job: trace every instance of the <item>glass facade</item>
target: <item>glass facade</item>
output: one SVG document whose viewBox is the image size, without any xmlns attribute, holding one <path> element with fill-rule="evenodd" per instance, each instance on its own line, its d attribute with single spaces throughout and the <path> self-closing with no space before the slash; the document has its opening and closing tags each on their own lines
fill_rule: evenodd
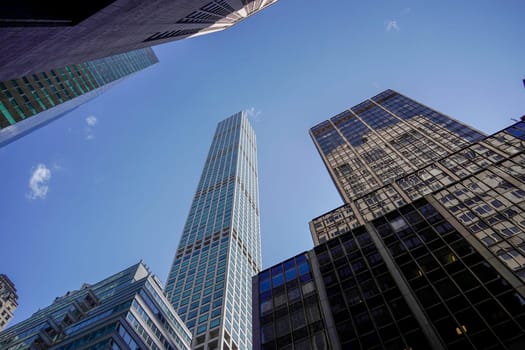
<svg viewBox="0 0 525 350">
<path fill-rule="evenodd" d="M 84 63 L 71 65 L 36 74 L 32 74 L 21 78 L 0 82 L 0 146 L 7 144 L 15 139 L 44 125 L 102 93 L 109 87 L 134 73 L 142 70 L 159 61 L 152 50 L 148 48 L 108 57 Z"/>
<path fill-rule="evenodd" d="M 307 254 L 331 349 L 525 349 L 525 137 L 525 119 L 493 135 L 487 136 L 392 90 L 388 90 L 312 128 L 310 134 L 344 201 L 344 205 L 310 221 L 310 230 L 316 247 Z M 267 294 L 275 267 L 254 277 L 254 285 L 261 289 L 254 297 L 254 312 L 260 312 L 254 320 L 254 344 L 256 349 L 274 348 L 282 339 L 268 341 L 265 330 L 277 332 L 276 320 L 292 312 L 281 308 L 278 316 L 266 317 L 267 303 L 273 301 Z M 290 349 L 318 349 L 314 343 L 299 347 L 295 343 L 285 345 Z"/>
<path fill-rule="evenodd" d="M 448 216 L 455 218 L 452 223 L 459 229 L 478 240 L 525 282 L 525 167 L 524 142 L 525 122 L 518 122 L 510 127 L 472 143 L 440 159 L 436 159 L 436 162 L 404 175 L 393 182 L 356 198 L 349 203 L 327 214 L 312 220 L 310 228 L 314 242 L 318 244 L 360 225 L 380 217 L 408 203 L 424 197 L 431 198 L 439 203 Z"/>
<path fill-rule="evenodd" d="M 319 244 L 311 251 L 279 264 L 260 273 L 253 279 L 254 297 L 254 349 L 501 349 L 521 349 L 525 347 L 525 284 L 507 270 L 502 260 L 493 261 L 473 246 L 468 236 L 456 229 L 434 204 L 423 198 L 403 206 L 364 225 L 349 229 L 349 217 L 339 217 L 339 224 L 347 220 L 347 228 L 335 237 Z M 317 326 L 310 325 L 300 332 L 293 328 L 296 313 L 309 315 L 308 310 L 314 304 L 321 311 Z M 324 215 L 328 218 L 342 214 L 339 208 Z M 327 343 L 317 341 L 322 333 Z"/>
<path fill-rule="evenodd" d="M 18 349 L 48 349 L 59 350 L 82 349 L 116 349 L 190 350 L 191 334 L 182 321 L 175 312 L 164 295 L 158 279 L 149 272 L 144 264 L 140 263 L 92 285 L 84 284 L 82 288 L 55 299 L 52 305 L 38 311 L 28 319 L 0 333 L 0 348 L 13 350 Z"/>
<path fill-rule="evenodd" d="M 251 349 L 251 277 L 260 271 L 261 261 L 257 173 L 256 142 L 255 134 L 244 112 L 240 112 L 223 121 L 218 124 L 176 253 L 165 288 L 169 299 L 194 336 L 194 349 Z"/>
<path fill-rule="evenodd" d="M 325 288 L 330 306 L 330 311 L 327 315 L 333 317 L 341 349 L 430 349 L 429 344 L 411 309 L 394 280 L 377 248 L 373 243 L 369 234 L 364 227 L 360 227 L 317 247 L 314 251 L 319 264 L 319 273 L 323 279 L 320 288 Z"/>
<path fill-rule="evenodd" d="M 394 268 L 399 271 L 422 307 L 427 318 L 437 332 L 447 349 L 519 349 L 525 347 L 525 298 L 490 264 L 469 243 L 433 206 L 424 199 L 420 199 L 381 218 L 373 221 L 373 226 L 394 261 Z"/>
<path fill-rule="evenodd" d="M 322 316 L 320 299 L 313 280 L 312 270 L 310 264 L 308 254 L 304 253 L 261 272 L 254 280 L 253 288 L 254 300 L 258 300 L 258 305 L 254 305 L 254 348 L 269 349 L 273 350 L 280 349 L 329 349 L 327 326 Z"/>
<path fill-rule="evenodd" d="M 460 149 L 471 142 L 481 139 L 484 135 L 478 131 L 391 90 L 387 90 L 314 127 L 310 131 L 311 136 L 343 198 L 347 202 L 390 183 L 406 174 L 432 163 L 437 159 Z"/>
</svg>

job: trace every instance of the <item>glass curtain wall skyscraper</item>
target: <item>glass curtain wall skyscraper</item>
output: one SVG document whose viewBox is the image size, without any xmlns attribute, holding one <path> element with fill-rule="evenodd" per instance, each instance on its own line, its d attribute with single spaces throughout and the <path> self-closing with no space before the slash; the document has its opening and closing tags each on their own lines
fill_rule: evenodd
<svg viewBox="0 0 525 350">
<path fill-rule="evenodd" d="M 57 119 L 66 113 L 96 97 L 124 79 L 158 62 L 158 59 L 151 48 L 147 48 L 116 55 L 79 64 L 75 64 L 6 81 L 0 82 L 0 146 L 7 144 Z"/>
<path fill-rule="evenodd" d="M 174 311 L 164 294 L 159 279 L 151 273 L 143 261 L 93 284 L 84 283 L 79 290 L 68 291 L 65 295 L 55 298 L 52 304 L 37 311 L 30 317 L 5 330 L 0 333 L 0 349 L 7 350 L 37 349 L 42 350 L 90 350 L 103 349 L 122 350 L 126 349 L 179 350 L 190 350 L 191 334 Z"/>
<path fill-rule="evenodd" d="M 239 112 L 218 124 L 168 278 L 165 289 L 169 299 L 194 336 L 193 349 L 252 349 L 251 320 L 251 278 L 261 270 L 261 255 L 257 171 L 256 140 L 255 134 L 244 112 Z"/>
<path fill-rule="evenodd" d="M 387 90 L 317 125 L 310 130 L 310 134 L 330 174 L 344 201 L 348 203 L 359 197 L 385 185 L 392 184 L 387 190 L 392 191 L 398 190 L 394 180 L 434 162 L 440 158 L 464 147 L 470 143 L 483 138 L 484 134 L 454 119 L 421 104 L 392 90 Z"/>
</svg>

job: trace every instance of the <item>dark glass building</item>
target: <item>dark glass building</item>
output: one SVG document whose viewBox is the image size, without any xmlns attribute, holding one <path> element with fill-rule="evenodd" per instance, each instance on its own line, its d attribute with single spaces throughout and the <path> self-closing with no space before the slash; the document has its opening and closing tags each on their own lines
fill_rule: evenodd
<svg viewBox="0 0 525 350">
<path fill-rule="evenodd" d="M 263 271 L 253 279 L 254 349 L 523 349 L 525 345 L 525 303 L 523 283 L 499 261 L 491 262 L 480 252 L 425 199 L 419 199 L 355 229 L 347 229 L 336 237 L 317 245 L 313 250 Z M 310 317 L 312 308 L 320 311 L 320 318 Z M 325 216 L 337 215 L 337 210 Z"/>
<path fill-rule="evenodd" d="M 57 297 L 51 305 L 36 312 L 28 319 L 0 332 L 0 349 L 40 349 L 64 350 L 81 349 L 88 350 L 103 349 L 122 350 L 126 349 L 183 350 L 190 349 L 191 334 L 171 306 L 163 293 L 160 283 L 156 276 L 152 275 L 144 264 L 141 262 L 92 285 L 85 284 L 78 290 L 66 293 L 63 297 Z"/>
<path fill-rule="evenodd" d="M 320 349 L 335 348 L 330 344 L 331 338 L 328 333 L 332 324 L 328 324 L 329 319 L 323 316 L 321 302 L 326 303 L 326 298 L 319 293 L 320 289 L 316 287 L 310 259 L 308 253 L 303 253 L 263 271 L 258 275 L 254 277 L 252 286 L 254 338 L 253 343 L 254 349 L 281 349 L 304 348 L 309 349 L 313 346 Z"/>
<path fill-rule="evenodd" d="M 205 350 L 219 349 L 224 350 L 251 349 L 252 325 L 251 278 L 261 270 L 261 254 L 256 144 L 256 136 L 244 112 L 239 112 L 218 124 L 176 253 L 171 268 L 165 289 L 172 304 L 193 334 L 193 350 Z"/>
<path fill-rule="evenodd" d="M 0 82 L 0 147 L 9 143 L 51 122 L 84 103 L 98 96 L 111 87 L 130 76 L 158 62 L 158 59 L 152 49 L 147 48 L 83 63 L 71 65 L 36 74 L 27 75 L 21 78 Z"/>
<path fill-rule="evenodd" d="M 2 42 L 2 55 L 0 55 L 0 81 L 13 79 L 54 69 L 140 49 L 181 39 L 224 30 L 277 1 L 278 0 L 151 0 L 147 1 L 129 0 L 93 0 L 80 3 L 59 1 L 44 2 L 25 0 L 17 1 L 2 1 L 0 5 L 0 42 Z"/>
<path fill-rule="evenodd" d="M 305 347 L 298 347 L 293 332 L 291 342 L 286 340 L 285 349 L 520 349 L 525 348 L 525 146 L 525 122 L 521 121 L 493 135 L 487 136 L 392 90 L 388 90 L 312 128 L 310 134 L 344 201 L 344 205 L 310 221 L 310 229 L 316 248 L 307 253 L 328 336 L 328 347 L 319 346 L 312 341 Z M 254 292 L 259 299 L 254 308 L 254 341 L 263 349 L 279 348 L 284 339 L 280 333 L 269 340 L 265 337 L 265 327 L 277 331 L 276 321 L 290 312 L 275 304 L 275 295 L 282 293 L 272 284 L 269 298 L 265 280 L 271 272 L 265 271 L 254 278 Z M 269 299 L 273 301 L 272 317 L 267 317 L 261 303 Z"/>
</svg>

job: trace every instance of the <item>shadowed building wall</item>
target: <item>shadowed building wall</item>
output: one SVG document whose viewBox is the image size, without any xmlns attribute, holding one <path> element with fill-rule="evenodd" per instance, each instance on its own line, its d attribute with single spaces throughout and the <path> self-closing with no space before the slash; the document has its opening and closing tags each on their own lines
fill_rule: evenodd
<svg viewBox="0 0 525 350">
<path fill-rule="evenodd" d="M 78 3 L 73 2 L 21 0 L 14 2 L 5 2 L 0 5 L 0 40 L 2 44 L 2 54 L 0 58 L 0 81 L 19 78 L 28 75 L 84 62 L 185 38 L 224 30 L 273 3 L 278 0 L 152 0 L 148 1 L 132 0 L 101 0 Z"/>
</svg>

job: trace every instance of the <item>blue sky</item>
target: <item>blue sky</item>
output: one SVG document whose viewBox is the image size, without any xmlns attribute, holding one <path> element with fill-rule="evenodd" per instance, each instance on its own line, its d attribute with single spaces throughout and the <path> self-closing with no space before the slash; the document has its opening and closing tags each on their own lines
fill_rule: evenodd
<svg viewBox="0 0 525 350">
<path fill-rule="evenodd" d="M 312 247 L 307 222 L 342 203 L 308 135 L 308 128 L 389 87 L 490 134 L 500 130 L 525 113 L 525 56 L 523 15 L 525 4 L 522 0 L 440 1 L 404 1 L 398 0 L 350 1 L 281 0 L 268 9 L 223 32 L 154 47 L 161 62 L 136 75 L 59 120 L 1 149 L 0 207 L 2 252 L 0 271 L 8 274 L 17 285 L 20 306 L 15 314 L 15 322 L 25 319 L 34 311 L 51 303 L 54 298 L 87 282 L 95 282 L 142 259 L 165 281 L 217 122 L 242 109 L 249 109 L 258 140 L 259 173 L 263 262 L 264 268 Z"/>
</svg>

